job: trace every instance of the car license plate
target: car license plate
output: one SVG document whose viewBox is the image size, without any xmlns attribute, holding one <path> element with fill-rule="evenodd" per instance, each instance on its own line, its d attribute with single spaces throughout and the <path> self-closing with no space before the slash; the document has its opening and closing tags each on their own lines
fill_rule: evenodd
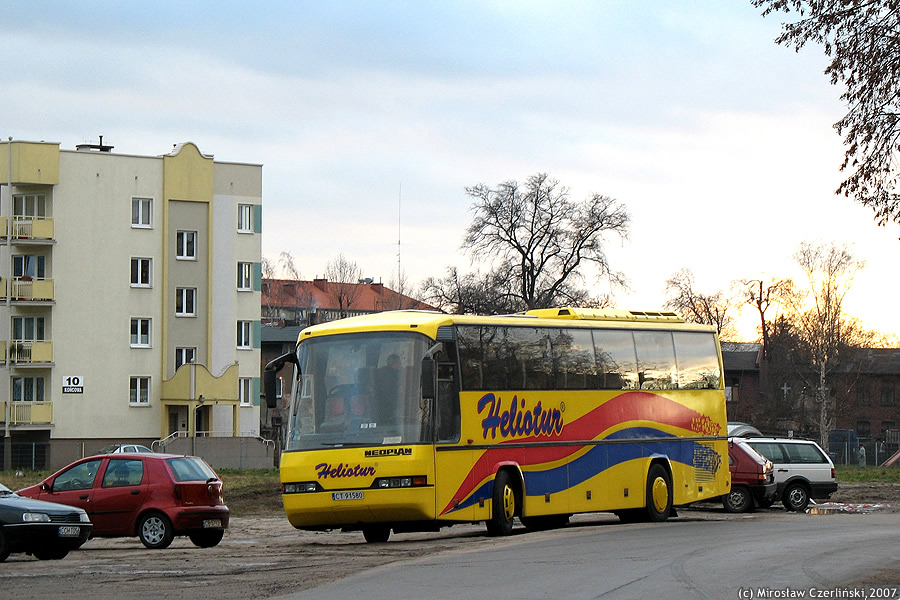
<svg viewBox="0 0 900 600">
<path fill-rule="evenodd" d="M 221 519 L 207 519 L 202 522 L 202 528 L 222 528 L 222 523 Z"/>
<path fill-rule="evenodd" d="M 77 537 L 81 535 L 81 530 L 79 527 L 71 526 L 63 526 L 58 528 L 58 533 L 59 537 Z"/>
<path fill-rule="evenodd" d="M 332 494 L 333 501 L 352 500 L 360 500 L 364 499 L 364 493 L 360 491 L 354 492 L 337 492 Z"/>
</svg>

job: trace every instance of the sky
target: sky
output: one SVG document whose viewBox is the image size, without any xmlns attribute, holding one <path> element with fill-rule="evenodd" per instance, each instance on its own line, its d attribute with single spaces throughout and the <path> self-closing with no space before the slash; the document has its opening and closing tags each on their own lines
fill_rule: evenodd
<svg viewBox="0 0 900 600">
<path fill-rule="evenodd" d="M 545 172 L 568 188 L 574 201 L 598 192 L 624 203 L 631 216 L 630 238 L 606 240 L 610 267 L 627 275 L 628 289 L 613 289 L 589 273 L 583 284 L 596 295 L 613 293 L 617 308 L 656 311 L 666 302 L 665 282 L 682 268 L 691 269 L 700 293 L 728 290 L 736 279 L 803 278 L 792 257 L 803 240 L 844 245 L 867 265 L 856 277 L 845 307 L 868 328 L 900 334 L 900 314 L 895 307 L 900 226 L 876 227 L 872 211 L 836 194 L 844 148 L 832 125 L 846 113 L 839 92 L 823 73 L 828 58 L 815 44 L 798 51 L 773 44 L 785 16 L 764 17 L 746 0 L 546 1 L 411 1 L 139 2 L 96 0 L 90 3 L 0 0 L 5 18 L 0 68 L 0 137 L 58 142 L 64 150 L 103 137 L 119 153 L 159 156 L 188 140 L 219 161 L 263 164 L 263 255 L 274 261 L 288 251 L 304 280 L 324 275 L 326 264 L 340 254 L 360 265 L 364 275 L 391 285 L 400 268 L 411 287 L 456 265 L 462 273 L 480 268 L 459 248 L 473 215 L 465 188 L 481 183 L 491 186 Z M 743 339 L 754 339 L 755 316 L 748 310 L 739 322 Z"/>
</svg>

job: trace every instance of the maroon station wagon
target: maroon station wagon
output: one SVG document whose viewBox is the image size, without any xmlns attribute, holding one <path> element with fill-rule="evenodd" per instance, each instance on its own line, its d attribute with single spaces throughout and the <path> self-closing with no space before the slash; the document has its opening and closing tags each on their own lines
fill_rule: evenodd
<svg viewBox="0 0 900 600">
<path fill-rule="evenodd" d="M 92 537 L 138 537 L 147 548 L 160 549 L 168 547 L 176 535 L 187 535 L 197 547 L 211 547 L 219 544 L 229 523 L 229 510 L 224 503 L 222 482 L 210 466 L 200 457 L 142 453 L 128 454 L 121 453 L 88 457 L 78 460 L 38 484 L 17 491 L 19 495 L 84 508 L 93 524 Z"/>
<path fill-rule="evenodd" d="M 769 507 L 774 501 L 776 490 L 774 475 L 773 464 L 742 440 L 737 438 L 729 438 L 729 466 L 731 478 L 731 492 L 721 497 L 723 505 L 727 512 L 745 512 L 752 511 L 756 506 Z"/>
</svg>

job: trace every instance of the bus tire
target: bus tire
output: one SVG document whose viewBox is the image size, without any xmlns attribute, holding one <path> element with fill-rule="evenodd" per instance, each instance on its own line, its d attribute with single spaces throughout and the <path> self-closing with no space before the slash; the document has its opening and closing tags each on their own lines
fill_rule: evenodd
<svg viewBox="0 0 900 600">
<path fill-rule="evenodd" d="M 646 510 L 650 521 L 655 522 L 661 522 L 667 520 L 672 510 L 673 498 L 673 493 L 671 479 L 666 469 L 662 465 L 658 464 L 652 464 L 648 472 L 646 496 Z"/>
<path fill-rule="evenodd" d="M 389 540 L 392 531 L 390 527 L 379 525 L 374 525 L 368 526 L 362 528 L 363 536 L 367 543 L 385 543 Z"/>
<path fill-rule="evenodd" d="M 496 536 L 505 536 L 511 534 L 516 510 L 515 492 L 508 473 L 504 470 L 499 470 L 494 480 L 491 509 L 491 516 L 486 525 L 489 535 Z"/>
</svg>

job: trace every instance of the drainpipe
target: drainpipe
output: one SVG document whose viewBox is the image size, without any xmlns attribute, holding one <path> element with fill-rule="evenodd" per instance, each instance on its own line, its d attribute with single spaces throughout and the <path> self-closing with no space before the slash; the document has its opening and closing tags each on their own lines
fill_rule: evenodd
<svg viewBox="0 0 900 600">
<path fill-rule="evenodd" d="M 5 272 L 6 278 L 5 309 L 3 330 L 7 333 L 5 337 L 7 344 L 10 342 L 9 338 L 11 333 L 10 324 L 10 289 L 9 289 L 11 270 L 10 240 L 12 221 L 11 166 L 12 137 L 9 135 L 7 147 L 8 162 L 7 179 L 7 203 L 7 210 L 3 211 L 7 217 L 7 229 L 4 244 L 6 252 L 6 265 Z M 11 470 L 11 437 L 10 428 L 12 396 L 11 396 L 10 359 L 8 345 L 6 351 L 5 369 L 6 373 L 2 385 L 6 388 L 8 396 L 5 406 L 4 451 L 4 457 L 3 466 L 4 470 Z"/>
</svg>

